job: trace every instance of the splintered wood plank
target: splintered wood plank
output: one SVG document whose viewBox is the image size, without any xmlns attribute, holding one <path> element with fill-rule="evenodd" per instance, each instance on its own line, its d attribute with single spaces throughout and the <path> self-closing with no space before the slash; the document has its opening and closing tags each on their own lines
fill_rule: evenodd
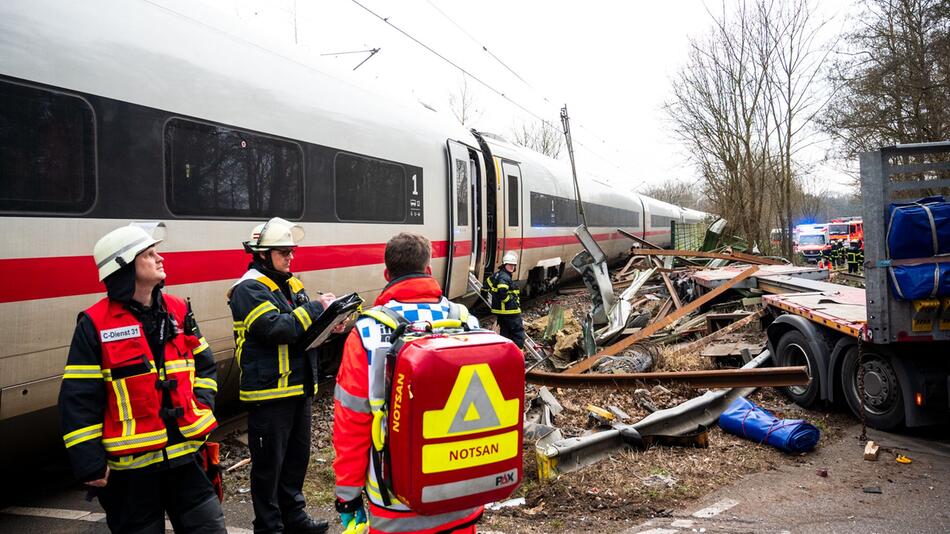
<svg viewBox="0 0 950 534">
<path fill-rule="evenodd" d="M 592 367 L 601 359 L 606 356 L 615 355 L 635 343 L 661 330 L 680 318 L 696 310 L 704 304 L 714 299 L 745 279 L 751 276 L 758 270 L 759 266 L 751 266 L 737 276 L 709 292 L 699 297 L 683 307 L 666 316 L 661 320 L 652 323 L 638 332 L 571 366 L 563 373 L 572 374 L 578 374 L 588 370 Z"/>
</svg>

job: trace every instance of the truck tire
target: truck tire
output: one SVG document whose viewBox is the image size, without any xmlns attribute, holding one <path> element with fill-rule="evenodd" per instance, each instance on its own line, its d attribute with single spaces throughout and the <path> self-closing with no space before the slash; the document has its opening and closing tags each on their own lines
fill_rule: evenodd
<svg viewBox="0 0 950 534">
<path fill-rule="evenodd" d="M 852 412 L 860 419 L 862 410 L 859 394 L 859 373 L 862 368 L 865 374 L 864 383 L 865 393 L 864 414 L 867 425 L 880 430 L 888 430 L 903 426 L 905 418 L 903 393 L 895 370 L 891 362 L 891 356 L 865 348 L 863 361 L 859 362 L 857 347 L 848 351 L 842 365 L 842 387 L 844 396 Z"/>
<path fill-rule="evenodd" d="M 806 366 L 810 381 L 806 386 L 786 386 L 780 389 L 794 402 L 805 408 L 809 408 L 815 405 L 819 399 L 820 389 L 818 362 L 806 337 L 798 330 L 790 330 L 781 336 L 777 345 L 775 359 L 777 366 Z"/>
</svg>

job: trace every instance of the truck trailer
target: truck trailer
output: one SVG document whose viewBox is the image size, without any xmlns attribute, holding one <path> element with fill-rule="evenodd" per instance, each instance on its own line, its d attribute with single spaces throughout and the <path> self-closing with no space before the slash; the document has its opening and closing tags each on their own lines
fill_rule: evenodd
<svg viewBox="0 0 950 534">
<path fill-rule="evenodd" d="M 898 259 L 892 257 L 890 244 L 911 238 L 910 234 L 902 236 L 889 226 L 891 204 L 942 194 L 950 196 L 950 141 L 944 142 L 893 146 L 861 155 L 860 164 L 863 211 L 865 289 L 827 283 L 815 283 L 813 291 L 763 296 L 768 312 L 767 340 L 777 366 L 807 365 L 811 379 L 809 385 L 785 388 L 787 394 L 798 404 L 808 407 L 823 403 L 846 403 L 852 411 L 870 426 L 881 430 L 950 423 L 950 294 L 945 294 L 950 284 L 950 259 L 937 245 L 950 230 L 950 219 L 930 216 L 934 253 Z M 920 298 L 899 298 L 895 272 L 907 265 L 935 273 L 932 292 Z M 931 206 L 941 206 L 938 199 Z"/>
</svg>

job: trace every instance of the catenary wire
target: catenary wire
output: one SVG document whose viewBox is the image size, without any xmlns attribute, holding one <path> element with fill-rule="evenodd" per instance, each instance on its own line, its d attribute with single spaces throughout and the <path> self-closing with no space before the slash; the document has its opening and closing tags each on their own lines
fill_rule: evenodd
<svg viewBox="0 0 950 534">
<path fill-rule="evenodd" d="M 556 130 L 561 128 L 540 116 L 475 75 L 423 42 L 396 25 L 389 21 L 389 17 L 383 17 L 362 3 L 358 0 L 350 0 L 355 4 L 392 28 L 464 74 L 468 76 L 489 90 L 547 126 Z M 579 146 L 583 147 L 586 151 L 624 173 L 630 173 L 626 169 L 580 142 L 574 142 Z"/>
</svg>

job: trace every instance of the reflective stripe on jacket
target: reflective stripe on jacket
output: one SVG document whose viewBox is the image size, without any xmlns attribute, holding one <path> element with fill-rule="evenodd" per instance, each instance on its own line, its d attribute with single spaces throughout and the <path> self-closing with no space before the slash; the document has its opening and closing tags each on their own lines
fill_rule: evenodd
<svg viewBox="0 0 950 534">
<path fill-rule="evenodd" d="M 236 345 L 235 353 L 241 372 L 239 397 L 244 402 L 259 402 L 316 393 L 316 354 L 309 355 L 298 343 L 323 310 L 319 303 L 310 301 L 300 280 L 292 276 L 287 282 L 293 301 L 289 301 L 277 283 L 255 269 L 251 269 L 229 290 L 229 305 L 232 311 L 234 336 Z"/>
<path fill-rule="evenodd" d="M 195 325 L 193 330 L 187 326 L 187 305 L 178 297 L 157 294 L 157 305 L 169 313 L 173 331 L 168 333 L 160 362 L 154 358 L 143 325 L 125 305 L 104 299 L 80 315 L 68 354 L 59 397 L 60 417 L 64 443 L 76 476 L 81 482 L 103 477 L 107 463 L 113 469 L 133 469 L 163 465 L 170 467 L 192 460 L 186 454 L 196 451 L 216 423 L 212 413 L 217 385 L 213 353 Z M 161 408 L 182 407 L 178 417 L 161 418 Z M 164 406 L 158 380 L 165 380 L 171 406 Z M 170 436 L 167 431 L 170 420 L 178 427 Z"/>
<path fill-rule="evenodd" d="M 495 314 L 505 315 L 521 313 L 520 304 L 520 291 L 516 287 L 509 272 L 503 268 L 496 272 L 486 279 L 485 287 L 490 294 L 491 312 Z"/>
<path fill-rule="evenodd" d="M 106 398 L 101 440 L 105 450 L 111 455 L 120 456 L 162 449 L 168 441 L 168 434 L 161 414 L 163 390 L 168 389 L 171 401 L 169 417 L 174 417 L 183 436 L 189 439 L 201 438 L 209 433 L 217 424 L 211 408 L 197 400 L 194 393 L 195 364 L 193 350 L 208 346 L 203 340 L 182 330 L 187 310 L 184 300 L 165 294 L 164 301 L 174 329 L 164 347 L 164 352 L 157 365 L 141 322 L 122 304 L 105 297 L 85 312 L 98 331 L 101 348 L 101 377 L 105 382 Z M 75 376 L 68 366 L 64 376 Z"/>
<path fill-rule="evenodd" d="M 481 507 L 433 516 L 421 516 L 411 511 L 390 494 L 391 505 L 385 507 L 372 463 L 372 435 L 374 420 L 371 404 L 383 402 L 379 396 L 371 393 L 380 391 L 384 383 L 383 366 L 372 366 L 373 357 L 384 357 L 390 345 L 389 339 L 392 329 L 370 317 L 362 317 L 350 333 L 345 344 L 334 396 L 334 428 L 333 439 L 336 456 L 334 463 L 337 497 L 345 501 L 355 498 L 365 490 L 369 503 L 370 524 L 371 532 L 437 532 L 456 528 L 476 521 L 482 513 Z M 433 321 L 443 319 L 449 315 L 450 304 L 433 278 L 422 275 L 411 275 L 393 281 L 375 301 L 375 305 L 385 305 L 411 321 Z M 469 324 L 477 328 L 477 320 L 470 316 Z M 384 420 L 375 423 L 386 425 Z"/>
</svg>

